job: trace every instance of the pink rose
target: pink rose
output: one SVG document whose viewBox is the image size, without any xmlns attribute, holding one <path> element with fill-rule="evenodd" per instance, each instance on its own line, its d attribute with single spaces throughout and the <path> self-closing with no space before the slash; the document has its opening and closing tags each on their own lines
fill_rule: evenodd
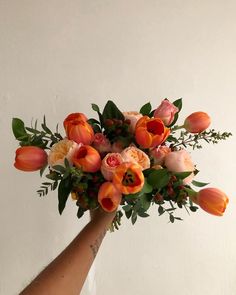
<svg viewBox="0 0 236 295">
<path fill-rule="evenodd" d="M 137 164 L 141 166 L 142 170 L 144 170 L 150 168 L 150 160 L 146 153 L 134 146 L 130 146 L 122 151 L 121 155 L 124 160 L 124 162 L 129 162 Z"/>
<path fill-rule="evenodd" d="M 118 167 L 122 162 L 123 164 L 123 159 L 121 155 L 122 154 L 116 153 L 108 153 L 104 158 L 102 161 L 101 170 L 101 172 L 106 180 L 110 181 L 114 178 L 113 177 L 116 167 Z"/>
<path fill-rule="evenodd" d="M 134 133 L 136 124 L 138 120 L 142 117 L 142 114 L 139 113 L 134 111 L 130 111 L 128 112 L 123 112 L 123 114 L 125 118 L 125 119 L 130 121 L 130 132 L 133 133 Z"/>
<path fill-rule="evenodd" d="M 94 140 L 92 145 L 99 153 L 110 152 L 111 150 L 111 145 L 110 141 L 106 138 L 106 136 L 101 133 L 96 133 L 94 136 Z"/>
<path fill-rule="evenodd" d="M 173 122 L 175 114 L 180 110 L 176 107 L 176 106 L 171 103 L 170 103 L 168 99 L 164 99 L 161 103 L 161 105 L 155 110 L 154 115 L 155 118 L 159 118 L 163 121 L 166 126 L 168 126 Z"/>
<path fill-rule="evenodd" d="M 57 165 L 65 166 L 64 165 L 64 161 L 66 157 L 67 159 L 72 166 L 72 159 L 75 153 L 80 147 L 83 144 L 78 144 L 72 140 L 66 139 L 64 139 L 60 141 L 52 146 L 51 150 L 48 157 L 48 163 L 50 166 L 51 167 Z"/>
<path fill-rule="evenodd" d="M 156 148 L 155 148 L 150 151 L 150 155 L 152 156 L 154 160 L 154 164 L 163 165 L 164 161 L 166 155 L 171 152 L 171 149 L 169 147 L 165 146 L 160 146 Z"/>
<path fill-rule="evenodd" d="M 170 152 L 165 157 L 165 165 L 169 171 L 176 172 L 194 171 L 195 169 L 194 164 L 191 158 L 189 153 L 187 151 L 182 149 L 182 150 Z M 194 174 L 195 173 L 192 173 L 187 177 L 183 180 L 184 185 L 185 184 L 189 184 L 193 180 Z"/>
</svg>

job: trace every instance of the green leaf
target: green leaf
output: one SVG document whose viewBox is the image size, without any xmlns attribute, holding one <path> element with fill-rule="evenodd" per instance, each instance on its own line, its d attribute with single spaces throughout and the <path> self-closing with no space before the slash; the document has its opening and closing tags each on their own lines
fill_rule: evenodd
<svg viewBox="0 0 236 295">
<path fill-rule="evenodd" d="M 158 211 L 159 215 L 162 215 L 165 211 L 165 210 L 161 205 L 158 207 Z"/>
<path fill-rule="evenodd" d="M 132 224 L 134 225 L 137 220 L 137 212 L 134 211 L 131 218 Z"/>
<path fill-rule="evenodd" d="M 40 176 L 42 177 L 43 174 L 48 165 L 47 163 L 46 165 L 41 168 L 40 171 Z"/>
<path fill-rule="evenodd" d="M 51 167 L 53 168 L 53 169 L 63 174 L 64 174 L 66 170 L 65 167 L 64 167 L 60 165 L 56 165 Z"/>
<path fill-rule="evenodd" d="M 174 223 L 175 219 L 175 217 L 171 214 L 170 213 L 169 218 L 170 222 L 173 223 Z"/>
<path fill-rule="evenodd" d="M 176 100 L 172 103 L 180 110 L 177 112 L 180 112 L 182 108 L 182 98 Z"/>
<path fill-rule="evenodd" d="M 165 187 L 168 183 L 170 179 L 170 173 L 165 169 L 161 169 L 157 170 L 154 170 L 148 177 L 148 182 L 153 188 L 157 188 L 157 189 Z"/>
<path fill-rule="evenodd" d="M 14 135 L 16 139 L 19 139 L 21 137 L 27 136 L 27 133 L 25 129 L 24 123 L 21 119 L 17 118 L 13 118 L 12 121 L 12 130 Z"/>
<path fill-rule="evenodd" d="M 100 112 L 100 110 L 98 106 L 99 105 L 97 105 L 93 103 L 92 104 L 92 109 L 97 112 Z"/>
<path fill-rule="evenodd" d="M 106 104 L 104 108 L 102 116 L 104 121 L 107 119 L 115 119 L 124 120 L 124 116 L 120 110 L 117 107 L 113 101 L 109 100 Z"/>
<path fill-rule="evenodd" d="M 147 103 L 141 107 L 140 111 L 139 111 L 143 116 L 147 115 L 147 117 L 150 113 L 152 108 L 150 102 Z"/>
<path fill-rule="evenodd" d="M 132 210 L 128 211 L 125 211 L 125 214 L 128 220 L 130 218 L 132 214 Z"/>
<path fill-rule="evenodd" d="M 189 176 L 192 172 L 193 171 L 187 171 L 183 172 L 178 172 L 172 173 L 179 179 L 184 179 Z"/>
<path fill-rule="evenodd" d="M 121 208 L 125 211 L 125 212 L 130 211 L 132 207 L 130 205 L 126 205 Z"/>
<path fill-rule="evenodd" d="M 139 198 L 141 207 L 144 211 L 147 211 L 149 209 L 151 202 L 151 201 L 148 196 L 147 194 L 143 194 L 140 196 L 140 200 Z"/>
<path fill-rule="evenodd" d="M 193 180 L 192 182 L 192 186 L 193 185 L 197 187 L 203 187 L 209 184 L 210 183 L 206 183 Z"/>
<path fill-rule="evenodd" d="M 172 103 L 179 109 L 177 113 L 175 114 L 173 122 L 167 127 L 171 127 L 177 122 L 179 113 L 181 111 L 182 107 L 182 98 L 181 98 L 177 100 Z"/>
<path fill-rule="evenodd" d="M 72 184 L 71 179 L 67 178 L 62 180 L 61 181 L 58 188 L 58 210 L 61 215 L 64 209 L 69 195 L 72 189 Z"/>
<path fill-rule="evenodd" d="M 80 218 L 84 215 L 84 211 L 85 212 L 83 208 L 79 207 L 77 213 L 77 217 Z"/>
<path fill-rule="evenodd" d="M 149 193 L 153 191 L 153 187 L 148 183 L 147 178 L 145 178 L 144 187 L 143 185 L 142 192 L 145 193 Z"/>
<path fill-rule="evenodd" d="M 145 218 L 145 217 L 149 217 L 149 214 L 145 212 L 139 211 L 138 214 L 138 216 Z"/>
</svg>

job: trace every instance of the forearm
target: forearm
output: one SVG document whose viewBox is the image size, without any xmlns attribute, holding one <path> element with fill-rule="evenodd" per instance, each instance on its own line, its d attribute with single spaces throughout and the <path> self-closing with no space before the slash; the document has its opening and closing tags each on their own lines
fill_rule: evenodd
<svg viewBox="0 0 236 295">
<path fill-rule="evenodd" d="M 114 216 L 113 214 L 105 214 L 89 222 L 88 224 L 62 253 L 23 291 L 20 295 L 63 295 L 79 295 L 89 270 L 96 256 L 97 252 L 109 226 Z"/>
</svg>

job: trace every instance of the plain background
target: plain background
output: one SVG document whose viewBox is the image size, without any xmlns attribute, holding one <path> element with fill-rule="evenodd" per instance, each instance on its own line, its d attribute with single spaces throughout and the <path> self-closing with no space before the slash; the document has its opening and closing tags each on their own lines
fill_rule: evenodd
<svg viewBox="0 0 236 295">
<path fill-rule="evenodd" d="M 57 196 L 54 192 L 41 199 L 35 194 L 41 182 L 38 173 L 23 173 L 13 168 L 16 144 L 11 131 L 11 117 L 21 117 L 28 126 L 32 119 L 42 119 L 45 113 L 49 125 L 53 129 L 58 122 L 63 135 L 62 121 L 70 112 L 83 112 L 89 116 L 96 115 L 92 112 L 90 103 L 94 102 L 103 107 L 107 99 L 113 99 L 122 110 L 137 110 L 148 100 L 156 108 L 165 96 L 172 101 L 182 96 L 184 104 L 179 123 L 191 112 L 200 110 L 208 112 L 212 118 L 212 127 L 221 131 L 229 130 L 236 135 L 235 119 L 236 79 L 236 2 L 227 0 L 78 0 L 0 0 L 0 136 L 1 140 L 0 167 L 1 194 L 0 203 L 0 295 L 15 295 L 69 243 L 89 219 L 76 220 L 76 205 L 70 200 L 62 216 L 57 212 Z M 236 254 L 235 153 L 236 141 L 235 136 L 226 141 L 214 146 L 206 144 L 204 149 L 192 152 L 192 156 L 200 172 L 195 180 L 210 182 L 211 186 L 221 188 L 229 195 L 230 203 L 223 219 L 211 216 L 200 210 L 190 216 L 184 211 L 179 210 L 178 215 L 184 218 L 183 222 L 169 224 L 167 216 L 158 217 L 156 209 L 152 208 L 150 218 L 139 220 L 134 227 L 125 218 L 121 228 L 117 233 L 107 235 L 83 291 L 83 295 L 146 295 L 178 295 L 236 295 Z"/>
</svg>

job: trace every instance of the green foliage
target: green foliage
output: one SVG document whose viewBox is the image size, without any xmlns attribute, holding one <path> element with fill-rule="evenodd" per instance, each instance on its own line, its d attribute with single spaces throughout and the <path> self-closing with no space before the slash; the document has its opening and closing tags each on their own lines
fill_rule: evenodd
<svg viewBox="0 0 236 295">
<path fill-rule="evenodd" d="M 17 118 L 13 118 L 12 123 L 12 127 L 13 133 L 15 137 L 19 142 L 20 146 L 36 146 L 45 149 L 49 148 L 54 144 L 63 139 L 61 135 L 57 131 L 53 133 L 47 126 L 45 117 L 44 115 L 43 122 L 41 125 L 42 129 L 42 131 L 37 130 L 37 121 L 35 122 L 35 126 L 27 127 L 25 127 L 24 123 L 21 119 Z"/>
<path fill-rule="evenodd" d="M 155 170 L 150 173 L 147 180 L 148 182 L 153 188 L 158 189 L 165 187 L 168 183 L 170 179 L 170 174 L 168 170 L 166 169 L 158 169 L 160 170 Z"/>
<path fill-rule="evenodd" d="M 124 116 L 120 110 L 117 107 L 113 101 L 109 100 L 108 101 L 105 106 L 102 114 L 104 122 L 107 119 L 113 119 L 124 120 Z"/>
<path fill-rule="evenodd" d="M 139 112 L 144 116 L 150 116 L 151 111 L 152 109 L 152 107 L 149 101 L 148 103 L 144 104 L 141 108 Z"/>
<path fill-rule="evenodd" d="M 65 207 L 68 197 L 72 190 L 72 182 L 70 177 L 63 179 L 60 182 L 58 189 L 58 210 L 61 215 Z"/>
</svg>

